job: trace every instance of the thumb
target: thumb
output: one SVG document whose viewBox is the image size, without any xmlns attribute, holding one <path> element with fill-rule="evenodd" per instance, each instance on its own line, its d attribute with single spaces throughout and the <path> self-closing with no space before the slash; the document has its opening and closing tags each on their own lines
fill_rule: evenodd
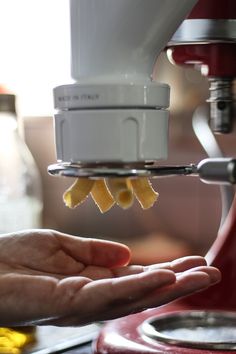
<svg viewBox="0 0 236 354">
<path fill-rule="evenodd" d="M 76 260 L 85 264 L 86 265 L 91 265 L 111 268 L 115 267 L 124 266 L 128 264 L 130 260 L 130 251 L 128 247 L 120 243 L 90 238 L 84 238 L 67 235 L 58 233 L 57 238 L 61 243 L 64 250 L 72 257 Z"/>
</svg>

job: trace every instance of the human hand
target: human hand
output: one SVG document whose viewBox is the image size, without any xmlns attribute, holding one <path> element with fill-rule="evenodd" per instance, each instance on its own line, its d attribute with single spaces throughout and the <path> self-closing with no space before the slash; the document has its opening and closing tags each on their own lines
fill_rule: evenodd
<svg viewBox="0 0 236 354">
<path fill-rule="evenodd" d="M 215 268 L 207 266 L 203 257 L 187 257 L 168 263 L 149 266 L 127 266 L 130 258 L 130 251 L 126 246 L 112 242 L 71 236 L 48 230 L 29 230 L 0 237 L 0 326 L 27 325 L 35 325 L 46 324 L 62 326 L 71 326 L 84 325 L 95 321 L 108 320 L 162 305 L 178 298 L 206 288 L 220 280 L 220 272 Z"/>
</svg>

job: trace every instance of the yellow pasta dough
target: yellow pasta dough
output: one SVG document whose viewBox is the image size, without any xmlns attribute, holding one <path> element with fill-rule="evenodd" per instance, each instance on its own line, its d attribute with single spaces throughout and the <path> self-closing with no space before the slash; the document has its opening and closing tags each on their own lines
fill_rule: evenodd
<svg viewBox="0 0 236 354">
<path fill-rule="evenodd" d="M 94 201 L 98 207 L 101 212 L 104 213 L 111 209 L 115 202 L 114 199 L 108 189 L 104 180 L 102 179 L 100 180 L 96 180 L 91 191 L 91 195 Z"/>
<path fill-rule="evenodd" d="M 74 208 L 83 202 L 87 197 L 91 191 L 95 182 L 92 180 L 85 178 L 80 178 L 82 179 L 77 179 L 71 187 L 67 189 L 63 195 L 63 199 L 66 205 L 70 208 Z"/>
<path fill-rule="evenodd" d="M 35 329 L 31 329 L 31 327 L 22 327 L 21 329 L 19 328 L 0 328 L 0 353 L 5 354 L 18 354 L 22 353 L 23 348 L 27 346 L 29 344 L 35 342 L 36 338 L 36 334 Z"/>
<path fill-rule="evenodd" d="M 70 208 L 74 208 L 86 200 L 89 194 L 91 194 L 91 196 L 101 212 L 104 213 L 111 209 L 116 202 L 121 208 L 126 209 L 132 206 L 135 196 L 144 210 L 153 206 L 158 198 L 159 194 L 155 192 L 148 178 L 142 177 L 133 179 L 125 178 L 110 178 L 105 181 L 104 179 L 94 180 L 86 178 L 80 178 L 75 181 L 71 187 L 67 189 L 63 195 L 64 203 Z"/>
<path fill-rule="evenodd" d="M 124 209 L 127 209 L 132 206 L 134 198 L 132 186 L 130 180 L 126 178 L 108 178 L 107 183 L 108 187 L 114 199 L 118 205 Z"/>
<path fill-rule="evenodd" d="M 133 188 L 134 193 L 136 197 L 143 209 L 147 209 L 153 206 L 153 205 L 156 201 L 159 195 L 158 193 L 154 191 L 148 178 L 142 177 L 134 179 L 131 179 L 131 184 Z"/>
</svg>

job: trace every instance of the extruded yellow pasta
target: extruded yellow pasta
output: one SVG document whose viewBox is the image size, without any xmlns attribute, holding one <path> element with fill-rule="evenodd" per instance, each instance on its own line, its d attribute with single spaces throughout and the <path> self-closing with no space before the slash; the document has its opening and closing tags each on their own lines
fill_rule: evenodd
<svg viewBox="0 0 236 354">
<path fill-rule="evenodd" d="M 70 208 L 74 208 L 83 202 L 87 197 L 91 191 L 93 187 L 94 183 L 94 181 L 86 178 L 80 178 L 82 179 L 77 179 L 71 187 L 67 189 L 63 195 L 63 199 L 66 205 Z"/>
<path fill-rule="evenodd" d="M 66 205 L 70 208 L 74 208 L 86 200 L 89 194 L 91 194 L 91 196 L 101 212 L 104 213 L 111 209 L 116 202 L 121 208 L 126 209 L 132 206 L 135 196 L 144 210 L 153 206 L 153 204 L 157 201 L 159 194 L 155 192 L 148 178 L 140 177 L 135 179 L 123 178 L 110 178 L 106 181 L 103 179 L 97 180 L 93 180 L 86 178 L 80 178 L 75 181 L 71 187 L 67 189 L 63 195 L 63 199 Z"/>
<path fill-rule="evenodd" d="M 98 207 L 101 212 L 104 213 L 111 209 L 115 202 L 114 199 L 108 189 L 104 180 L 102 179 L 100 180 L 96 180 L 91 191 L 91 195 L 94 201 Z"/>
<path fill-rule="evenodd" d="M 117 204 L 124 209 L 127 209 L 132 206 L 134 198 L 132 186 L 130 180 L 126 178 L 109 178 L 107 181 L 108 188 Z"/>
<path fill-rule="evenodd" d="M 142 177 L 135 179 L 131 179 L 131 184 L 133 188 L 134 193 L 136 197 L 143 209 L 147 209 L 153 206 L 154 203 L 156 202 L 159 195 L 157 192 L 155 192 L 148 178 Z"/>
</svg>

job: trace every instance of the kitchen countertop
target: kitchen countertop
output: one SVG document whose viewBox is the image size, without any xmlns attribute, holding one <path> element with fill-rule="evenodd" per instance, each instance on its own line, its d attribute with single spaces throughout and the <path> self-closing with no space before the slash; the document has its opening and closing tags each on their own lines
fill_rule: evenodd
<svg viewBox="0 0 236 354">
<path fill-rule="evenodd" d="M 91 346 L 91 342 L 96 338 L 100 330 L 101 326 L 100 324 L 93 324 L 85 326 L 76 328 L 68 327 L 61 327 L 47 326 L 37 327 L 36 336 L 37 342 L 28 347 L 22 354 L 50 354 L 54 353 L 79 354 L 92 354 Z"/>
</svg>

